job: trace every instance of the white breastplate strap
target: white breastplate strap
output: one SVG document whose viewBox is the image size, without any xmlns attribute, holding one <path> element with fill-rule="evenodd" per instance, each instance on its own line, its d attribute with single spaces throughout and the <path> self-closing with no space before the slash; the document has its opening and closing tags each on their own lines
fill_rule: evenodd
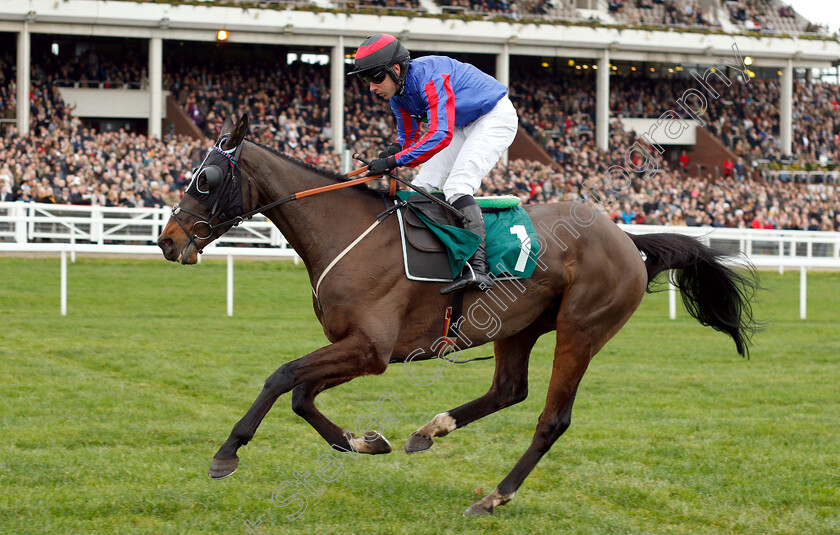
<svg viewBox="0 0 840 535">
<path fill-rule="evenodd" d="M 338 255 L 337 255 L 321 274 L 313 290 L 313 293 L 316 299 L 318 299 L 318 291 L 321 284 L 325 277 L 336 264 L 353 248 L 375 228 L 380 224 L 381 220 L 378 219 L 351 243 Z"/>
</svg>

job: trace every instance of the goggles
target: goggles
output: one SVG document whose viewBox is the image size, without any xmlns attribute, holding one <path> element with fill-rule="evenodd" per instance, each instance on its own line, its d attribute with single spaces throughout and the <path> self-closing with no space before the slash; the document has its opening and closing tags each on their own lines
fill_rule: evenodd
<svg viewBox="0 0 840 535">
<path fill-rule="evenodd" d="M 373 83 L 378 84 L 382 83 L 387 75 L 387 71 L 384 69 L 376 71 L 368 71 L 362 72 L 357 74 L 358 78 L 367 83 Z"/>
</svg>

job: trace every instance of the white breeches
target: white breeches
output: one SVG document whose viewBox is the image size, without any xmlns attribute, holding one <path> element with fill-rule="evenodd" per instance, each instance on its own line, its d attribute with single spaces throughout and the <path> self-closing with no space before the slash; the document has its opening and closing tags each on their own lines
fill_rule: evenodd
<svg viewBox="0 0 840 535">
<path fill-rule="evenodd" d="M 412 183 L 429 191 L 441 190 L 450 204 L 465 195 L 473 196 L 479 188 L 483 179 L 497 163 L 503 153 L 513 142 L 518 126 L 518 117 L 512 103 L 506 94 L 491 111 L 465 126 L 455 128 L 450 144 L 423 164 L 418 174 Z"/>
</svg>

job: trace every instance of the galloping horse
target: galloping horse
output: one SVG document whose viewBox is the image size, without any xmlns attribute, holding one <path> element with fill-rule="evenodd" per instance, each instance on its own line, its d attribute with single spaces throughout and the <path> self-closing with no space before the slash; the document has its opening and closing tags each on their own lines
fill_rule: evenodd
<svg viewBox="0 0 840 535">
<path fill-rule="evenodd" d="M 220 137 L 203 162 L 158 240 L 166 260 L 193 265 L 200 250 L 243 219 L 261 211 L 276 225 L 306 265 L 313 290 L 313 306 L 330 344 L 279 367 L 266 381 L 260 394 L 212 459 L 209 475 L 216 480 L 231 475 L 238 466 L 237 450 L 251 440 L 261 422 L 279 396 L 292 390 L 292 408 L 334 448 L 368 454 L 390 453 L 391 445 L 378 433 L 358 437 L 334 424 L 315 407 L 316 394 L 360 376 L 384 373 L 389 363 L 435 357 L 431 351 L 417 357 L 417 348 L 434 348 L 444 327 L 443 311 L 453 297 L 439 294 L 439 283 L 412 281 L 405 277 L 397 218 L 382 214 L 394 202 L 386 195 L 358 185 L 313 196 L 309 190 L 339 184 L 347 178 L 304 163 L 245 139 L 249 121 L 246 114 L 235 123 L 230 117 L 225 120 Z M 455 342 L 462 347 L 494 342 L 495 375 L 486 395 L 438 415 L 410 436 L 404 448 L 408 454 L 429 449 L 435 439 L 527 398 L 528 359 L 535 342 L 544 333 L 556 330 L 556 347 L 547 398 L 531 444 L 510 473 L 487 496 L 472 505 L 464 514 L 488 514 L 509 500 L 548 449 L 569 426 L 576 391 L 589 362 L 631 317 L 656 274 L 673 268 L 688 311 L 703 324 L 731 335 L 740 354 L 747 355 L 749 339 L 756 326 L 749 301 L 757 287 L 751 272 L 738 273 L 723 264 L 724 256 L 690 237 L 672 234 L 630 235 L 583 202 L 525 206 L 540 235 L 530 237 L 541 244 L 537 268 L 530 279 L 499 282 L 493 294 L 466 292 Z M 490 299 L 498 302 L 496 322 L 489 319 Z"/>
</svg>

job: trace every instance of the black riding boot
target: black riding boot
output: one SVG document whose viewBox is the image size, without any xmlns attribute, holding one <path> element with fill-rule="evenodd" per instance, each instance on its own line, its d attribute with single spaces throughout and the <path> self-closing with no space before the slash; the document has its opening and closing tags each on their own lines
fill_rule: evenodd
<svg viewBox="0 0 840 535">
<path fill-rule="evenodd" d="M 481 237 L 481 242 L 475 254 L 464 267 L 460 276 L 450 284 L 442 289 L 439 293 L 446 294 L 466 290 L 476 290 L 485 291 L 494 287 L 494 283 L 489 274 L 486 253 L 486 234 L 483 216 L 480 208 L 472 197 L 461 197 L 452 205 L 462 211 L 465 217 L 463 224 L 463 228 Z"/>
</svg>

